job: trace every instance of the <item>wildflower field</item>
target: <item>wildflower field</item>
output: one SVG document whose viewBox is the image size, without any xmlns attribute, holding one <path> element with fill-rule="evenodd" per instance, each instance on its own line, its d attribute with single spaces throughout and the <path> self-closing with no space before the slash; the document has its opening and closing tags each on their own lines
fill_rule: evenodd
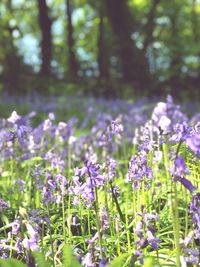
<svg viewBox="0 0 200 267">
<path fill-rule="evenodd" d="M 200 113 L 187 114 L 182 111 L 182 107 L 175 103 L 169 95 L 165 101 L 151 104 L 146 101 L 130 103 L 121 100 L 105 101 L 107 100 L 81 99 L 74 102 L 66 98 L 62 103 L 56 104 L 52 102 L 45 106 L 39 101 L 35 110 L 23 115 L 14 110 L 8 117 L 0 120 L 0 266 L 61 267 L 75 267 L 79 266 L 92 267 L 98 266 L 127 267 L 141 266 L 150 267 L 155 266 L 200 267 Z"/>
</svg>

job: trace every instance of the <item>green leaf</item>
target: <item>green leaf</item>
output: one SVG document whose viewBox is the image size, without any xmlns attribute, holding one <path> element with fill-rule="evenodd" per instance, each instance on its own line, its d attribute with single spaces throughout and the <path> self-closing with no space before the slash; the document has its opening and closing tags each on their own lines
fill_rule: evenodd
<svg viewBox="0 0 200 267">
<path fill-rule="evenodd" d="M 145 258 L 143 267 L 160 267 L 160 266 L 155 260 L 153 257 L 148 257 L 146 258 Z"/>
<path fill-rule="evenodd" d="M 26 265 L 20 261 L 19 261 L 15 259 L 5 259 L 7 260 L 0 259 L 0 267 L 27 267 L 27 265 Z"/>
<path fill-rule="evenodd" d="M 63 261 L 64 267 L 82 267 L 81 265 L 76 258 L 73 253 L 73 252 L 72 248 L 68 245 L 65 245 L 63 248 Z"/>
<path fill-rule="evenodd" d="M 122 254 L 120 255 L 112 261 L 111 262 L 109 266 L 110 267 L 122 267 L 126 262 L 130 255 L 131 254 L 126 253 L 124 254 Z"/>
<path fill-rule="evenodd" d="M 9 171 L 3 171 L 1 174 L 2 177 L 8 177 L 12 175 L 13 174 Z"/>
<path fill-rule="evenodd" d="M 51 267 L 51 263 L 49 261 L 45 260 L 45 258 L 43 254 L 40 252 L 36 251 L 32 253 L 33 256 L 36 262 L 38 267 Z"/>
<path fill-rule="evenodd" d="M 26 160 L 21 163 L 21 165 L 23 168 L 29 166 L 31 166 L 37 163 L 38 162 L 42 161 L 43 159 L 39 156 L 35 157 L 34 157 L 30 159 Z"/>
</svg>

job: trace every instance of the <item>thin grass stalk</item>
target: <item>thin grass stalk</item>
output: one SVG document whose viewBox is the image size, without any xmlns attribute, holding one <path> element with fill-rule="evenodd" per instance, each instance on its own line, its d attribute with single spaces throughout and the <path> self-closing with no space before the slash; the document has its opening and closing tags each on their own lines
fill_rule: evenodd
<svg viewBox="0 0 200 267">
<path fill-rule="evenodd" d="M 55 257 L 53 243 L 52 233 L 51 229 L 51 225 L 49 223 L 49 227 L 50 239 L 51 248 L 53 261 L 53 267 L 55 267 Z M 47 202 L 47 211 L 49 219 L 50 221 L 50 214 L 49 205 Z"/>
<path fill-rule="evenodd" d="M 66 229 L 66 225 L 65 220 L 66 222 L 65 213 L 65 206 L 64 199 L 64 195 L 62 195 L 62 217 L 63 231 L 63 238 L 65 245 L 67 242 Z M 69 230 L 69 236 L 70 242 L 71 244 L 71 238 L 70 233 L 70 231 L 71 233 L 70 228 L 68 224 Z"/>
<path fill-rule="evenodd" d="M 179 216 L 178 206 L 179 207 L 177 192 L 177 185 L 176 181 L 173 181 L 172 184 L 174 185 L 172 185 L 174 193 L 174 199 L 172 195 L 172 215 L 174 234 L 174 239 L 176 251 L 176 265 L 177 267 L 181 267 L 180 262 L 181 251 L 180 244 L 180 233 Z"/>
<path fill-rule="evenodd" d="M 102 238 L 101 233 L 101 229 L 99 215 L 99 209 L 98 194 L 97 188 L 95 186 L 95 191 L 94 189 L 95 194 L 94 209 L 96 217 L 96 223 L 98 235 L 99 242 L 100 252 L 101 259 L 103 260 L 104 256 L 103 253 Z"/>
<path fill-rule="evenodd" d="M 125 208 L 125 220 L 126 232 L 128 247 L 128 253 L 131 253 L 131 245 L 130 232 L 129 228 L 128 213 L 129 207 L 128 203 L 129 205 L 128 198 L 128 193 L 127 191 L 127 196 Z"/>
</svg>

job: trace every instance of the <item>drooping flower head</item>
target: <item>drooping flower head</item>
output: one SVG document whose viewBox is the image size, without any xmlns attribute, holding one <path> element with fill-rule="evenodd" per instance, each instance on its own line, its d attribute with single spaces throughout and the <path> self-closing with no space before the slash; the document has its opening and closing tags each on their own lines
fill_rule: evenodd
<svg viewBox="0 0 200 267">
<path fill-rule="evenodd" d="M 198 122 L 191 132 L 189 136 L 186 139 L 186 145 L 192 150 L 195 155 L 199 156 L 200 154 L 200 122 Z"/>
</svg>

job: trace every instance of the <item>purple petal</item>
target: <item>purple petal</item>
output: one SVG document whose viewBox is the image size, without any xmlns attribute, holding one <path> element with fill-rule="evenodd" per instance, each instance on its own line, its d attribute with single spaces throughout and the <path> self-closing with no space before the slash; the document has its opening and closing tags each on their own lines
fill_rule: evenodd
<svg viewBox="0 0 200 267">
<path fill-rule="evenodd" d="M 178 179 L 183 186 L 186 186 L 184 187 L 190 191 L 190 193 L 191 193 L 197 189 L 198 188 L 194 186 L 188 179 L 179 177 L 179 179 Z"/>
</svg>

